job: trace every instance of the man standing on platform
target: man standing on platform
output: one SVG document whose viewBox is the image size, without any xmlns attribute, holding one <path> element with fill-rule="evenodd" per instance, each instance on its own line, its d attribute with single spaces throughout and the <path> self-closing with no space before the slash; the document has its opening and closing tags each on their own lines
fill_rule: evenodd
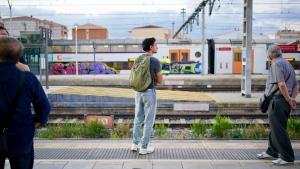
<svg viewBox="0 0 300 169">
<path fill-rule="evenodd" d="M 16 64 L 19 60 L 21 56 L 23 48 L 22 44 L 16 39 L 9 37 L 0 37 L 0 113 L 0 169 L 3 169 L 5 165 L 5 159 L 8 158 L 10 162 L 11 169 L 32 169 L 34 161 L 34 151 L 33 140 L 35 129 L 40 127 L 47 122 L 50 109 L 50 105 L 46 95 L 39 81 L 33 73 L 20 71 L 16 66 Z M 34 110 L 34 115 L 32 112 L 32 106 Z"/>
<path fill-rule="evenodd" d="M 139 154 L 143 154 L 141 155 L 152 153 L 154 152 L 154 147 L 149 147 L 150 137 L 152 132 L 156 114 L 157 104 L 157 99 L 155 90 L 157 83 L 162 83 L 163 79 L 161 72 L 161 68 L 159 60 L 152 56 L 156 53 L 158 49 L 155 38 L 147 38 L 142 42 L 143 49 L 145 53 L 136 59 L 131 70 L 130 80 L 130 84 L 132 88 L 136 91 L 135 100 L 135 114 L 133 132 L 133 141 L 131 149 L 133 151 L 137 151 L 139 148 Z M 144 122 L 143 136 L 141 139 L 140 135 L 140 129 Z"/>
<path fill-rule="evenodd" d="M 299 85 L 296 79 L 296 76 L 293 68 L 291 64 L 282 58 L 282 54 L 281 50 L 278 46 L 274 45 L 269 47 L 268 52 L 268 57 L 271 63 L 266 84 L 265 95 L 268 96 L 272 95 L 274 93 L 272 100 L 267 111 L 269 120 L 270 131 L 269 138 L 269 142 L 267 151 L 257 155 L 258 159 L 275 158 L 279 158 L 271 162 L 277 165 L 283 165 L 291 163 L 295 160 L 294 154 L 288 134 L 286 130 L 288 118 L 291 111 L 296 108 L 296 97 L 299 89 Z"/>
</svg>

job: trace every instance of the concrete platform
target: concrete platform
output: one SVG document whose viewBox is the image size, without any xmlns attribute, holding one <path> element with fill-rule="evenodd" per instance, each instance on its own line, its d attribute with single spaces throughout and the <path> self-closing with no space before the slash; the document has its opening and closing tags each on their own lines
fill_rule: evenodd
<svg viewBox="0 0 300 169">
<path fill-rule="evenodd" d="M 68 140 L 35 140 L 35 169 L 42 169 L 47 168 L 64 169 L 68 168 L 77 169 L 126 169 L 198 169 L 236 169 L 273 169 L 277 168 L 300 169 L 300 141 L 293 141 L 293 147 L 295 152 L 296 160 L 294 164 L 282 167 L 274 166 L 270 160 L 256 160 L 256 154 L 266 149 L 267 145 L 267 141 L 235 140 L 165 140 L 153 140 L 152 144 L 156 149 L 155 154 L 145 155 L 138 155 L 137 153 L 130 151 L 131 140 Z M 7 162 L 6 169 L 9 166 Z"/>
</svg>

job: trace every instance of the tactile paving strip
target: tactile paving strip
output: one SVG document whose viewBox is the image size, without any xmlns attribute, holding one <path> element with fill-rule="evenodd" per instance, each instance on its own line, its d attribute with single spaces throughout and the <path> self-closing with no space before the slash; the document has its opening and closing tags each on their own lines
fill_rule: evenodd
<svg viewBox="0 0 300 169">
<path fill-rule="evenodd" d="M 76 159 L 99 160 L 128 159 L 164 159 L 168 160 L 173 159 L 196 160 L 250 160 L 257 160 L 256 154 L 265 150 L 259 149 L 248 149 L 244 150 L 240 149 L 192 149 L 184 148 L 180 149 L 176 148 L 157 148 L 154 153 L 146 155 L 140 155 L 136 152 L 133 152 L 126 148 L 96 149 L 53 149 L 39 148 L 35 150 L 35 159 Z M 296 159 L 300 158 L 300 150 L 295 150 Z"/>
</svg>

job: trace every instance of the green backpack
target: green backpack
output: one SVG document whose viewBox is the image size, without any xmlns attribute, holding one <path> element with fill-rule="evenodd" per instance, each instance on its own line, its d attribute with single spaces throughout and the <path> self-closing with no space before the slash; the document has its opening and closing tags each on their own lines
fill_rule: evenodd
<svg viewBox="0 0 300 169">
<path fill-rule="evenodd" d="M 139 92 L 144 91 L 147 89 L 152 82 L 152 80 L 150 70 L 150 57 L 146 55 L 140 55 L 135 61 L 131 69 L 130 80 L 130 87 Z"/>
</svg>

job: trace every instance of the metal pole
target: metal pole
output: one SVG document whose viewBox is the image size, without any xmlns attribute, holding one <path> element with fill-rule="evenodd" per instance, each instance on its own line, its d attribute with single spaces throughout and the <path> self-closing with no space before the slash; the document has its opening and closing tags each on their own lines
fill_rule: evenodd
<svg viewBox="0 0 300 169">
<path fill-rule="evenodd" d="M 202 31 L 202 74 L 207 74 L 205 70 L 205 65 L 204 67 L 205 59 L 204 60 L 205 52 L 205 7 L 203 7 L 202 12 L 202 27 L 201 25 Z"/>
<path fill-rule="evenodd" d="M 75 69 L 76 71 L 76 75 L 77 77 L 79 73 L 78 72 L 78 36 L 77 38 L 78 25 L 75 25 L 75 54 L 76 60 L 75 58 L 76 62 L 76 66 L 75 64 L 76 68 Z"/>
<path fill-rule="evenodd" d="M 173 20 L 172 25 L 172 37 L 174 35 L 175 23 Z"/>
<path fill-rule="evenodd" d="M 252 29 L 253 9 L 253 0 L 244 0 L 244 16 L 244 25 L 243 23 L 244 29 L 244 34 L 246 34 L 243 39 L 243 45 L 244 51 L 246 47 L 246 53 L 245 51 L 246 57 L 246 59 L 244 55 L 243 58 L 245 58 L 245 64 L 243 64 L 243 76 L 242 81 L 245 81 L 241 84 L 244 85 L 242 88 L 244 87 L 244 91 L 242 90 L 242 95 L 245 95 L 246 98 L 250 98 L 251 96 L 251 82 L 252 62 Z"/>
<path fill-rule="evenodd" d="M 46 33 L 45 40 L 45 61 L 46 73 L 45 71 L 46 75 L 46 89 L 49 89 L 48 82 L 49 71 L 48 68 L 48 46 L 49 34 L 50 32 L 48 28 L 45 28 L 45 35 Z"/>
<path fill-rule="evenodd" d="M 12 2 L 11 4 L 10 0 L 8 0 L 8 2 L 10 13 L 10 19 L 9 28 L 11 36 L 13 35 L 13 31 L 12 33 L 13 30 L 12 25 Z"/>
<path fill-rule="evenodd" d="M 95 42 L 93 42 L 93 46 L 94 60 L 94 74 L 96 74 L 96 70 L 95 57 L 95 53 L 96 47 Z"/>
</svg>

